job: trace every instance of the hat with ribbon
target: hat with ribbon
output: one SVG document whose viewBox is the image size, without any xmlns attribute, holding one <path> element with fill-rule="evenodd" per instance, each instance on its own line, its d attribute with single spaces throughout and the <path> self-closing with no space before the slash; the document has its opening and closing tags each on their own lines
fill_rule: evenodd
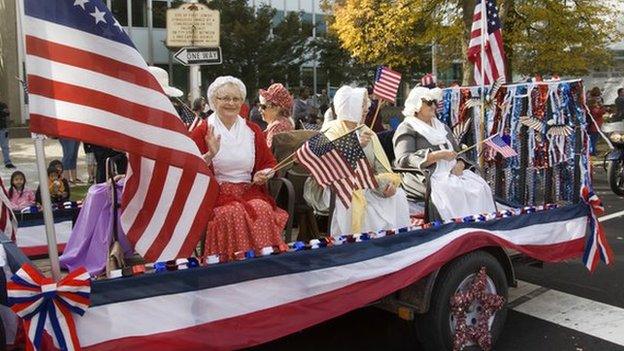
<svg viewBox="0 0 624 351">
<path fill-rule="evenodd" d="M 273 83 L 267 90 L 261 89 L 259 90 L 260 99 L 278 106 L 282 108 L 287 111 L 291 111 L 293 104 L 293 98 L 286 88 L 282 84 L 278 83 Z"/>
</svg>

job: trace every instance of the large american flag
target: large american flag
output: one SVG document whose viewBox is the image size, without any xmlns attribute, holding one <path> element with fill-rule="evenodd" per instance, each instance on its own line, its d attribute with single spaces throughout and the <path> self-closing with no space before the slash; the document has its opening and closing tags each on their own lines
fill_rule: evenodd
<svg viewBox="0 0 624 351">
<path fill-rule="evenodd" d="M 474 75 L 475 83 L 479 85 L 484 84 L 492 84 L 499 77 L 505 77 L 505 61 L 506 61 L 502 37 L 501 24 L 497 9 L 495 0 L 477 0 L 476 2 L 471 31 L 471 37 L 467 54 L 468 58 L 474 65 Z M 481 52 L 481 44 L 484 39 L 482 35 L 482 26 L 484 22 L 487 24 L 484 53 Z M 484 65 L 484 77 L 481 76 L 481 68 L 482 62 Z M 482 54 L 484 54 L 483 61 L 481 59 Z M 485 12 L 485 18 L 481 18 Z"/>
<path fill-rule="evenodd" d="M 499 134 L 495 134 L 495 135 L 489 138 L 484 141 L 486 145 L 487 145 L 497 152 L 501 154 L 505 158 L 510 158 L 508 157 L 518 156 L 515 150 L 509 146 Z"/>
<path fill-rule="evenodd" d="M 352 173 L 350 166 L 335 147 L 333 143 L 321 132 L 305 142 L 303 146 L 296 151 L 296 155 L 299 162 L 307 168 L 317 183 L 323 187 L 330 185 L 338 179 L 351 177 Z"/>
<path fill-rule="evenodd" d="M 129 152 L 129 167 L 122 197 L 121 225 L 136 251 L 149 261 L 186 257 L 191 254 L 204 230 L 216 195 L 215 183 L 209 176 L 209 171 L 196 145 L 189 136 L 187 128 L 177 115 L 176 111 L 126 33 L 101 0 L 25 0 L 24 26 L 27 55 L 28 82 L 30 93 L 30 124 L 32 132 L 82 141 Z"/>
<path fill-rule="evenodd" d="M 397 92 L 400 84 L 401 78 L 401 74 L 388 68 L 380 65 L 377 69 L 375 77 L 375 83 L 373 89 L 373 93 L 379 97 L 394 103 L 396 99 Z"/>
</svg>

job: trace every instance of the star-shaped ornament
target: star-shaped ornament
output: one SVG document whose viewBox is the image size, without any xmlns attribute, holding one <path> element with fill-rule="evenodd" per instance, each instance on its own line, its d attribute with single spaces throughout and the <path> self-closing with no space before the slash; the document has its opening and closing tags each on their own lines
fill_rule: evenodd
<svg viewBox="0 0 624 351">
<path fill-rule="evenodd" d="M 99 10 L 96 6 L 95 8 L 95 12 L 89 14 L 94 17 L 96 26 L 99 22 L 107 23 L 104 17 L 106 13 L 104 12 L 99 11 Z"/>
<path fill-rule="evenodd" d="M 460 351 L 470 344 L 476 344 L 483 350 L 491 350 L 492 344 L 489 321 L 494 314 L 504 306 L 505 300 L 502 296 L 488 292 L 488 277 L 484 265 L 476 275 L 470 287 L 466 290 L 457 292 L 450 300 L 451 312 L 454 322 L 455 332 L 453 346 L 453 351 Z"/>
<path fill-rule="evenodd" d="M 82 7 L 83 10 L 85 10 L 85 3 L 87 3 L 90 1 L 88 0 L 75 0 L 74 2 L 74 6 L 78 6 Z"/>
</svg>

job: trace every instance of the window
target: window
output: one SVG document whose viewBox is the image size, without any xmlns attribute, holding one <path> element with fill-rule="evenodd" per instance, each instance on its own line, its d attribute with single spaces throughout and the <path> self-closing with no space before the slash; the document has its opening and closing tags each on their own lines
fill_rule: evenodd
<svg viewBox="0 0 624 351">
<path fill-rule="evenodd" d="M 125 0 L 112 0 L 111 3 L 111 9 L 112 13 L 114 16 L 122 26 L 126 26 L 128 25 L 127 20 L 127 1 Z"/>
<path fill-rule="evenodd" d="M 165 1 L 153 1 L 153 27 L 156 28 L 166 28 L 166 20 L 167 2 Z"/>
<path fill-rule="evenodd" d="M 146 0 L 132 0 L 132 23 L 133 27 L 147 27 L 147 7 Z"/>
</svg>

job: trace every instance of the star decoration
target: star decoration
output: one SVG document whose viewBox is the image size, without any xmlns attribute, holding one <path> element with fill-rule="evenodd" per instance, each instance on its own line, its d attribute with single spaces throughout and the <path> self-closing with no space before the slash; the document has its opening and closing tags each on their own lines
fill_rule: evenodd
<svg viewBox="0 0 624 351">
<path fill-rule="evenodd" d="M 88 0 L 75 0 L 74 2 L 74 6 L 81 6 L 84 11 L 85 9 L 85 3 L 87 3 L 90 1 Z"/>
<path fill-rule="evenodd" d="M 491 350 L 492 344 L 491 336 L 489 328 L 489 319 L 499 310 L 505 305 L 505 299 L 501 296 L 487 292 L 487 277 L 486 268 L 482 266 L 474 279 L 472 284 L 467 291 L 461 291 L 452 296 L 450 302 L 451 308 L 451 312 L 455 320 L 455 332 L 453 346 L 453 351 L 461 351 L 470 341 L 476 344 L 483 350 Z M 472 307 L 477 309 L 477 316 L 475 325 L 467 325 L 466 320 L 468 310 Z"/>
<path fill-rule="evenodd" d="M 95 21 L 95 24 L 97 24 L 100 22 L 107 23 L 104 17 L 106 13 L 104 12 L 99 11 L 99 10 L 96 6 L 95 8 L 95 12 L 89 14 L 94 17 Z"/>
</svg>

